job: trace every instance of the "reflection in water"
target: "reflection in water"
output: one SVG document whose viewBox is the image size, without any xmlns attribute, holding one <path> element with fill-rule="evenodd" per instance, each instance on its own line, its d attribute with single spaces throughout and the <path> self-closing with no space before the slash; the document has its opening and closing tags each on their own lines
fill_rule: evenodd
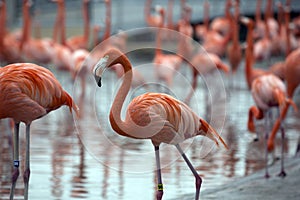
<svg viewBox="0 0 300 200">
<path fill-rule="evenodd" d="M 85 154 L 86 153 L 83 144 L 80 142 L 82 141 L 78 139 L 79 155 L 79 164 L 77 164 L 72 168 L 75 168 L 75 170 L 71 183 L 72 181 L 72 186 L 71 197 L 78 198 L 87 198 L 88 196 L 88 191 L 86 187 L 87 179 L 86 173 Z"/>
</svg>

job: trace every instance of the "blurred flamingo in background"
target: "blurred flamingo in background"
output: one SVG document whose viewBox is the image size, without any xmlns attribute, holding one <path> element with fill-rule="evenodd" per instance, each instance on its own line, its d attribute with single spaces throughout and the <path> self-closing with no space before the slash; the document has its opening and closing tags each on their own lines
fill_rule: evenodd
<svg viewBox="0 0 300 200">
<path fill-rule="evenodd" d="M 190 63 L 190 67 L 191 65 L 193 73 L 192 84 L 191 82 L 192 87 L 190 91 L 184 101 L 187 104 L 189 104 L 192 97 L 197 87 L 197 80 L 198 76 L 206 76 L 211 73 L 218 69 L 223 71 L 228 74 L 230 68 L 220 59 L 220 57 L 212 53 L 202 52 L 198 52 L 200 53 L 195 54 L 191 60 Z M 205 92 L 206 111 L 208 112 L 208 99 L 207 92 Z"/>
<path fill-rule="evenodd" d="M 31 6 L 31 1 L 27 0 L 23 0 L 23 30 L 22 37 L 20 45 L 20 49 L 22 56 L 26 60 L 32 61 L 33 62 L 44 63 L 48 63 L 51 61 L 52 49 L 53 42 L 51 38 L 36 39 L 31 37 L 31 19 L 30 15 L 29 10 Z"/>
<path fill-rule="evenodd" d="M 224 14 L 225 16 L 214 18 L 216 19 L 213 19 L 210 25 L 210 29 L 217 32 L 223 36 L 224 37 L 228 35 L 228 34 L 232 34 L 230 33 L 231 25 L 231 16 L 232 18 L 230 11 L 230 7 L 231 9 L 232 4 L 231 0 L 226 0 L 225 7 L 224 7 L 225 9 Z"/>
<path fill-rule="evenodd" d="M 240 4 L 239 0 L 236 0 L 234 5 L 235 9 L 234 17 L 231 18 L 231 26 L 233 30 L 232 31 L 232 42 L 228 47 L 227 51 L 227 55 L 229 62 L 231 66 L 231 70 L 233 74 L 236 72 L 242 59 L 242 48 L 239 41 L 239 17 L 240 13 L 239 8 L 239 4 Z"/>
<path fill-rule="evenodd" d="M 50 71 L 43 67 L 29 63 L 16 63 L 18 64 L 13 64 L 0 68 L 0 119 L 7 118 L 12 118 L 15 123 L 15 127 L 13 149 L 13 159 L 14 171 L 12 177 L 12 184 L 10 192 L 10 199 L 13 199 L 17 179 L 19 175 L 19 128 L 20 122 L 26 123 L 26 152 L 24 178 L 25 187 L 24 192 L 24 199 L 28 200 L 28 185 L 30 173 L 30 149 L 29 145 L 30 141 L 30 126 L 33 121 L 44 116 L 48 113 L 64 105 L 67 105 L 72 113 L 72 108 L 77 114 L 78 110 L 76 105 L 68 93 L 63 90 L 59 82 Z"/>
<path fill-rule="evenodd" d="M 162 23 L 164 27 L 164 20 L 165 20 L 160 14 L 156 12 L 158 10 L 154 8 L 155 14 L 151 14 L 152 6 L 152 0 L 146 0 L 145 2 L 144 11 L 144 15 L 146 24 L 151 27 L 159 27 Z"/>
<path fill-rule="evenodd" d="M 163 81 L 169 86 L 171 86 L 173 82 L 173 78 L 175 74 L 176 70 L 178 70 L 180 67 L 182 60 L 180 56 L 172 54 L 165 54 L 162 52 L 161 41 L 162 40 L 161 35 L 163 30 L 163 23 L 161 23 L 159 29 L 157 30 L 156 41 L 156 46 L 154 58 L 153 60 L 155 72 L 158 79 L 158 80 Z M 158 11 L 162 17 L 163 20 L 165 16 L 165 9 L 161 7 L 157 8 L 159 9 Z"/>
<path fill-rule="evenodd" d="M 75 51 L 77 49 L 88 49 L 89 47 L 89 43 L 90 25 L 90 21 L 88 11 L 88 5 L 90 0 L 82 0 L 82 9 L 84 28 L 83 27 L 84 34 L 82 35 L 77 36 L 73 36 L 69 38 L 65 41 L 65 45 L 69 47 L 72 51 Z"/>
<path fill-rule="evenodd" d="M 101 77 L 106 68 L 108 68 L 116 64 L 122 64 L 124 71 L 124 79 L 117 93 L 111 108 L 109 117 L 111 126 L 115 132 L 126 137 L 138 139 L 150 139 L 154 145 L 157 168 L 157 178 L 158 182 L 157 195 L 157 199 L 161 200 L 163 195 L 163 187 L 161 175 L 161 171 L 159 149 L 159 144 L 164 143 L 175 145 L 194 175 L 196 180 L 196 191 L 195 200 L 199 199 L 202 180 L 179 145 L 180 143 L 189 138 L 199 135 L 205 136 L 213 140 L 218 145 L 220 141 L 227 149 L 227 146 L 219 134 L 204 120 L 198 117 L 187 105 L 168 95 L 161 93 L 147 93 L 134 98 L 128 106 L 125 121 L 121 120 L 121 112 L 124 101 L 129 91 L 132 80 L 132 67 L 130 62 L 127 57 L 118 50 L 114 49 L 110 49 L 105 55 L 95 66 L 93 71 L 94 73 L 95 79 L 99 87 L 101 86 Z"/>
<path fill-rule="evenodd" d="M 243 24 L 247 26 L 247 39 L 246 37 L 247 46 L 245 56 L 246 56 L 245 65 L 245 74 L 248 88 L 251 89 L 253 80 L 262 75 L 269 73 L 268 71 L 262 69 L 256 68 L 252 68 L 253 64 L 255 63 L 254 52 L 253 39 L 253 35 L 254 23 L 252 19 L 245 17 L 241 17 L 240 20 Z"/>
<path fill-rule="evenodd" d="M 253 116 L 257 119 L 261 119 L 265 118 L 265 139 L 267 143 L 269 131 L 269 126 L 271 118 L 270 117 L 270 109 L 273 107 L 283 108 L 287 104 L 294 103 L 287 96 L 286 92 L 286 88 L 282 80 L 281 80 L 276 76 L 271 74 L 267 74 L 258 77 L 253 80 L 251 90 L 252 96 L 257 106 L 253 106 L 249 109 L 248 128 L 251 132 L 255 132 L 255 126 L 253 120 Z M 265 169 L 266 167 L 265 177 L 267 178 L 269 177 L 268 168 L 268 161 L 267 163 L 268 153 L 267 144 L 266 142 L 265 161 Z M 282 164 L 281 176 L 285 176 L 284 167 Z M 282 129 L 282 150 L 283 146 L 284 137 L 283 128 Z M 282 161 L 283 159 L 283 149 L 282 152 Z"/>
</svg>

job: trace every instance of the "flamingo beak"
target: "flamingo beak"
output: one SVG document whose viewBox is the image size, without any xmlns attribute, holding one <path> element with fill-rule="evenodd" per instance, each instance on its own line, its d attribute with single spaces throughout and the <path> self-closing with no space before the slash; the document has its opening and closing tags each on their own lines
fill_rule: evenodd
<svg viewBox="0 0 300 200">
<path fill-rule="evenodd" d="M 95 66 L 93 70 L 94 75 L 96 82 L 99 87 L 101 87 L 102 83 L 101 85 L 101 78 L 103 73 L 107 67 L 107 62 L 109 57 L 108 56 L 104 56 L 106 57 L 101 58 Z"/>
</svg>

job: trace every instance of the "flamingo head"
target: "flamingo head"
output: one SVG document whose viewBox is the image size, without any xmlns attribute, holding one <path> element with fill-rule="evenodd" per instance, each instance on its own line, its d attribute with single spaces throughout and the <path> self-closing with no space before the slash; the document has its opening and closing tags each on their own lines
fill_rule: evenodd
<svg viewBox="0 0 300 200">
<path fill-rule="evenodd" d="M 122 55 L 122 52 L 118 50 L 113 48 L 114 49 L 111 49 L 104 54 L 104 58 L 103 56 L 94 67 L 93 72 L 94 76 L 98 86 L 101 87 L 101 79 L 102 75 L 106 69 L 114 65 L 119 63 L 121 61 L 119 60 Z"/>
</svg>

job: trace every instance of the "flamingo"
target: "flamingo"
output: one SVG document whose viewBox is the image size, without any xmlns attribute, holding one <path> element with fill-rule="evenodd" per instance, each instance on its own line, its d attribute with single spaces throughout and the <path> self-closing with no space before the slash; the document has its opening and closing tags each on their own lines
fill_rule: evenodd
<svg viewBox="0 0 300 200">
<path fill-rule="evenodd" d="M 158 184 L 157 199 L 162 199 L 163 193 L 163 187 L 161 173 L 159 150 L 159 144 L 164 143 L 175 145 L 194 175 L 196 180 L 196 191 L 195 200 L 199 199 L 201 185 L 202 181 L 201 178 L 181 148 L 179 144 L 180 143 L 189 138 L 199 135 L 203 135 L 213 140 L 218 146 L 220 141 L 226 148 L 228 148 L 226 144 L 219 134 L 204 120 L 200 118 L 184 103 L 166 94 L 160 93 L 148 93 L 135 97 L 128 106 L 125 121 L 121 120 L 121 112 L 124 101 L 129 91 L 132 79 L 132 65 L 126 56 L 116 49 L 110 49 L 99 61 L 95 66 L 93 70 L 94 76 L 98 86 L 101 87 L 101 78 L 104 70 L 116 64 L 122 64 L 124 71 L 124 78 L 122 84 L 119 89 L 113 102 L 110 112 L 109 118 L 111 126 L 115 132 L 126 137 L 138 139 L 150 139 L 154 145 L 157 168 L 157 176 Z"/>
<path fill-rule="evenodd" d="M 163 23 L 161 23 L 159 29 L 157 30 L 156 41 L 156 45 L 155 54 L 153 62 L 155 64 L 155 68 L 156 75 L 158 79 L 166 82 L 168 86 L 171 86 L 172 84 L 173 79 L 175 71 L 179 69 L 182 61 L 182 59 L 180 56 L 171 54 L 165 54 L 162 52 L 161 45 L 161 31 L 163 27 Z M 159 7 L 159 12 L 163 19 L 164 19 L 165 15 L 165 11 L 163 7 Z"/>
<path fill-rule="evenodd" d="M 30 137 L 30 126 L 33 121 L 40 118 L 64 105 L 68 106 L 71 113 L 73 109 L 77 114 L 78 112 L 77 107 L 73 100 L 67 92 L 63 90 L 59 82 L 49 70 L 43 67 L 30 63 L 17 63 L 8 65 L 0 69 L 0 119 L 7 118 L 12 118 L 15 123 L 14 141 L 13 150 L 13 159 L 14 171 L 12 177 L 12 184 L 10 192 L 10 199 L 13 199 L 17 179 L 19 175 L 19 126 L 21 122 L 26 123 L 26 155 L 24 177 L 25 188 L 24 191 L 24 199 L 28 200 L 28 185 L 30 173 L 29 159 L 30 153 L 29 147 Z"/>
<path fill-rule="evenodd" d="M 225 4 L 225 16 L 221 17 L 216 17 L 218 18 L 213 19 L 210 26 L 211 30 L 218 32 L 224 37 L 229 34 L 232 34 L 230 33 L 231 25 L 231 16 L 230 9 L 232 5 L 232 4 L 231 0 L 227 0 Z"/>
<path fill-rule="evenodd" d="M 83 35 L 75 36 L 72 37 L 67 39 L 66 41 L 66 45 L 73 51 L 74 51 L 77 49 L 88 49 L 89 41 L 90 27 L 90 23 L 88 11 L 88 4 L 90 0 L 83 0 L 82 7 L 83 16 L 84 22 L 84 26 L 83 31 L 84 29 L 84 33 Z"/>
<path fill-rule="evenodd" d="M 300 78 L 299 80 L 300 74 L 300 47 L 289 54 L 285 61 L 284 74 L 287 86 L 287 93 L 288 97 L 292 99 L 294 94 L 294 92 L 299 85 L 300 83 Z M 277 132 L 280 127 L 281 122 L 285 117 L 287 113 L 290 104 L 286 104 L 284 108 L 282 110 L 279 117 L 274 124 L 269 138 L 268 141 L 268 150 L 273 152 L 274 148 L 274 140 L 276 136 Z M 299 142 L 298 144 L 298 148 L 300 146 Z"/>
<path fill-rule="evenodd" d="M 247 39 L 246 37 L 247 43 L 246 53 L 245 68 L 245 72 L 247 84 L 248 88 L 251 89 L 253 80 L 262 75 L 269 73 L 268 71 L 261 69 L 256 68 L 252 68 L 253 63 L 254 64 L 253 45 L 253 35 L 254 23 L 252 19 L 245 17 L 241 17 L 240 20 L 242 23 L 246 25 L 248 30 L 247 35 Z"/>
<path fill-rule="evenodd" d="M 203 3 L 203 24 L 199 24 L 195 26 L 195 34 L 197 38 L 201 41 L 203 41 L 206 36 L 207 32 L 208 34 L 209 28 L 209 10 L 210 6 L 208 0 L 205 0 Z"/>
<path fill-rule="evenodd" d="M 222 61 L 219 56 L 212 53 L 210 53 L 200 52 L 193 56 L 191 60 L 190 65 L 192 67 L 193 71 L 193 75 L 192 84 L 191 82 L 192 87 L 190 91 L 184 101 L 187 104 L 189 104 L 191 98 L 197 86 L 197 79 L 199 75 L 207 76 L 210 73 L 218 69 L 222 70 L 226 73 L 230 72 L 229 71 L 229 67 L 223 62 Z M 206 109 L 208 107 L 207 103 L 206 105 Z M 206 99 L 208 98 L 206 95 Z"/>
<path fill-rule="evenodd" d="M 262 19 L 261 18 L 261 6 L 262 0 L 257 0 L 256 4 L 255 21 L 255 28 L 253 34 L 253 36 L 255 40 L 263 38 L 263 37 L 265 34 L 265 25 Z"/>
<path fill-rule="evenodd" d="M 234 74 L 237 70 L 242 58 L 242 48 L 239 42 L 239 26 L 238 22 L 239 16 L 239 0 L 236 0 L 235 5 L 235 14 L 231 21 L 233 31 L 232 32 L 232 44 L 228 46 L 227 50 L 227 54 L 229 62 L 231 66 L 231 70 Z"/>
<path fill-rule="evenodd" d="M 0 55 L 1 60 L 5 61 L 9 63 L 16 62 L 21 62 L 22 60 L 19 48 L 20 44 L 21 35 L 21 31 L 20 30 L 13 32 L 8 32 L 6 25 L 6 19 L 7 11 L 6 2 L 5 0 L 1 0 L 0 3 L 0 16 L 1 14 L 0 21 L 0 28 L 1 26 L 0 35 Z"/>
<path fill-rule="evenodd" d="M 23 32 L 20 47 L 22 54 L 25 58 L 25 60 L 28 60 L 40 63 L 48 63 L 51 61 L 52 47 L 53 42 L 52 40 L 48 38 L 40 39 L 35 39 L 31 37 L 31 20 L 29 10 L 31 3 L 29 0 L 23 0 Z"/>
<path fill-rule="evenodd" d="M 146 0 L 145 3 L 144 10 L 144 14 L 145 20 L 148 26 L 153 27 L 158 27 L 161 25 L 159 24 L 164 24 L 164 18 L 160 15 L 156 13 L 154 14 L 156 15 L 152 15 L 151 12 L 151 10 L 152 0 Z M 157 10 L 156 8 L 155 11 Z"/>
<path fill-rule="evenodd" d="M 250 107 L 249 112 L 248 124 L 248 128 L 251 132 L 255 132 L 255 128 L 253 120 L 253 117 L 260 119 L 265 118 L 265 129 L 266 133 L 265 136 L 266 142 L 268 138 L 268 128 L 269 112 L 272 107 L 284 108 L 285 104 L 289 104 L 292 102 L 290 98 L 288 98 L 286 92 L 286 88 L 282 80 L 276 76 L 272 74 L 267 74 L 258 77 L 253 80 L 251 90 L 252 95 L 255 102 L 257 106 Z M 267 156 L 268 152 L 267 145 L 266 143 L 266 149 L 265 153 L 266 153 L 265 157 L 266 165 L 265 177 L 268 178 L 269 176 L 267 162 Z M 285 176 L 284 168 L 282 164 L 281 176 Z M 283 144 L 282 147 L 283 149 Z"/>
</svg>

